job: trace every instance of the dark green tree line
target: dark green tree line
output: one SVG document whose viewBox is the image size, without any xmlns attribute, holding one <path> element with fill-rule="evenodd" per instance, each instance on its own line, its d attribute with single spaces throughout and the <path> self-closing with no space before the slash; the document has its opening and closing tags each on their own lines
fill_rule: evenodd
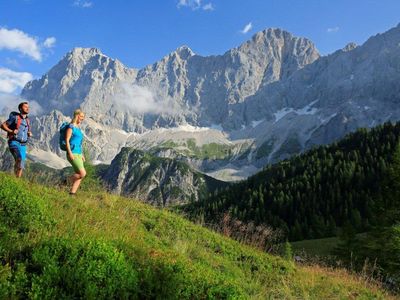
<svg viewBox="0 0 400 300">
<path fill-rule="evenodd" d="M 262 171 L 242 182 L 235 184 L 200 201 L 189 205 L 184 208 L 194 219 L 200 215 L 208 222 L 214 222 L 224 213 L 228 212 L 235 218 L 245 221 L 253 221 L 258 224 L 266 224 L 275 228 L 284 229 L 290 241 L 305 239 L 333 236 L 337 234 L 337 229 L 345 226 L 350 226 L 357 232 L 367 231 L 381 221 L 379 213 L 382 209 L 382 201 L 384 193 L 384 183 L 390 169 L 396 147 L 399 141 L 400 131 L 400 123 L 395 124 L 387 123 L 370 130 L 361 129 L 347 136 L 340 141 L 327 146 L 320 146 L 305 153 L 267 167 Z"/>
<path fill-rule="evenodd" d="M 341 238 L 341 242 L 333 253 L 340 258 L 346 265 L 352 265 L 356 270 L 360 270 L 368 268 L 370 273 L 381 278 L 384 282 L 389 283 L 393 289 L 399 289 L 400 279 L 400 145 L 398 144 L 394 153 L 391 165 L 388 169 L 387 176 L 382 184 L 382 197 L 377 198 L 374 208 L 379 221 L 364 235 L 359 236 L 342 234 Z M 342 233 L 347 233 L 344 229 Z"/>
</svg>

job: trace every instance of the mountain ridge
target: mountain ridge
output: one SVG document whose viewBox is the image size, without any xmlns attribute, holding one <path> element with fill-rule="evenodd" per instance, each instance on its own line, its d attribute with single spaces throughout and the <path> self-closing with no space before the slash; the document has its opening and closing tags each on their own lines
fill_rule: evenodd
<svg viewBox="0 0 400 300">
<path fill-rule="evenodd" d="M 64 115 L 79 105 L 92 119 L 88 131 L 98 133 L 89 136 L 94 146 L 92 152 L 95 160 L 110 162 L 123 146 L 141 139 L 142 134 L 162 128 L 171 129 L 187 125 L 220 130 L 230 142 L 243 141 L 247 146 L 248 156 L 218 162 L 212 173 L 219 172 L 230 166 L 240 169 L 244 166 L 256 169 L 308 149 L 314 145 L 329 143 L 360 127 L 371 127 L 389 120 L 395 121 L 400 119 L 400 113 L 395 109 L 400 91 L 397 84 L 400 67 L 396 59 L 399 52 L 397 45 L 400 41 L 399 26 L 386 32 L 370 38 L 362 45 L 349 44 L 342 49 L 326 56 L 320 56 L 312 42 L 304 38 L 298 38 L 281 29 L 267 29 L 254 35 L 247 41 L 223 54 L 204 57 L 196 54 L 187 46 L 181 46 L 155 63 L 138 70 L 128 68 L 100 55 L 97 49 L 84 50 L 79 48 L 74 52 L 96 57 L 93 65 L 87 64 L 81 69 L 82 77 L 70 88 L 61 88 L 61 79 L 55 81 L 50 89 L 49 83 L 42 88 L 45 76 L 41 80 L 28 84 L 21 94 L 29 99 L 36 100 L 49 111 L 57 108 Z M 115 146 L 104 146 L 105 136 L 112 137 L 112 131 L 116 133 Z M 58 98 L 60 91 L 68 91 Z M 64 83 L 76 82 L 71 78 Z M 34 85 L 38 90 L 27 89 Z"/>
</svg>

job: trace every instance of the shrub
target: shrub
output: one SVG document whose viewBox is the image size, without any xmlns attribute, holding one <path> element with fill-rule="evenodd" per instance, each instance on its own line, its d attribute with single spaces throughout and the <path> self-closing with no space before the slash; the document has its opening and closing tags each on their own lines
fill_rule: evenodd
<svg viewBox="0 0 400 300">
<path fill-rule="evenodd" d="M 178 260 L 169 260 L 165 259 L 154 259 L 146 260 L 144 265 L 141 268 L 140 299 L 244 299 L 244 293 L 241 287 L 223 274 L 216 272 L 212 272 L 203 266 L 197 265 L 195 269 L 188 266 L 190 262 L 186 262 Z"/>
<path fill-rule="evenodd" d="M 0 236 L 11 231 L 18 233 L 23 233 L 40 228 L 42 226 L 52 224 L 48 214 L 45 201 L 36 195 L 30 193 L 25 183 L 21 181 L 2 174 L 0 174 Z"/>
<path fill-rule="evenodd" d="M 12 268 L 8 265 L 0 265 L 0 299 L 15 299 L 24 298 L 24 290 L 27 285 L 27 275 L 24 264 L 18 263 Z"/>
<path fill-rule="evenodd" d="M 136 299 L 138 278 L 137 273 L 133 266 L 121 251 L 107 243 L 99 241 L 80 242 L 63 239 L 53 239 L 35 247 L 29 260 L 27 271 L 32 274 L 31 282 L 31 286 L 28 293 L 30 298 L 45 299 L 75 298 L 94 299 Z"/>
</svg>

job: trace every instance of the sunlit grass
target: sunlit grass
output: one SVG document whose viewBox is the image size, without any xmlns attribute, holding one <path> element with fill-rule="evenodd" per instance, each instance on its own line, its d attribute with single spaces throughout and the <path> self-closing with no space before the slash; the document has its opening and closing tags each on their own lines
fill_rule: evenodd
<svg viewBox="0 0 400 300">
<path fill-rule="evenodd" d="M 47 205 L 48 213 L 55 222 L 50 228 L 45 227 L 28 233 L 19 240 L 21 250 L 26 245 L 33 247 L 41 242 L 57 237 L 79 241 L 103 241 L 120 249 L 135 265 L 141 275 L 148 268 L 167 273 L 163 278 L 168 278 L 168 272 L 173 273 L 180 278 L 180 294 L 178 298 L 195 298 L 196 291 L 206 291 L 201 298 L 213 298 L 204 295 L 218 295 L 223 298 L 250 299 L 382 299 L 390 297 L 383 290 L 376 286 L 353 276 L 343 271 L 324 269 L 317 266 L 313 267 L 296 266 L 292 263 L 237 242 L 190 222 L 182 217 L 166 210 L 157 209 L 140 202 L 99 191 L 95 192 L 81 191 L 75 197 L 71 196 L 62 188 L 49 188 L 28 182 L 24 180 L 20 181 L 2 173 L 0 179 L 10 181 L 27 189 L 33 195 L 40 197 Z M 172 288 L 168 287 L 152 287 L 152 291 L 164 292 L 158 288 Z M 148 291 L 143 288 L 140 295 L 147 295 Z M 139 286 L 153 286 L 148 281 Z"/>
</svg>

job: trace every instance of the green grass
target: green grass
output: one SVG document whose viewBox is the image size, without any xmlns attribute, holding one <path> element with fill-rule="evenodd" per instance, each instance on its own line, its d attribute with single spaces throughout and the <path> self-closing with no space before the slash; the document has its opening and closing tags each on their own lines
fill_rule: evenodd
<svg viewBox="0 0 400 300">
<path fill-rule="evenodd" d="M 332 237 L 330 238 L 314 239 L 308 240 L 304 240 L 295 242 L 291 242 L 292 247 L 295 254 L 299 254 L 304 253 L 308 256 L 318 256 L 320 257 L 332 255 L 332 252 L 336 246 L 340 243 L 340 239 L 337 237 Z M 365 235 L 365 233 L 361 233 L 356 236 L 361 237 Z"/>
<path fill-rule="evenodd" d="M 226 159 L 232 156 L 233 146 L 224 144 L 213 143 L 205 144 L 198 146 L 195 139 L 191 138 L 184 141 L 186 142 L 177 143 L 171 140 L 166 141 L 159 146 L 154 148 L 151 152 L 156 152 L 160 149 L 172 149 L 178 153 L 184 156 L 189 157 L 200 159 Z"/>
<path fill-rule="evenodd" d="M 312 267 L 302 267 L 234 241 L 193 223 L 169 211 L 157 209 L 145 204 L 102 192 L 81 191 L 77 197 L 70 197 L 64 190 L 46 187 L 23 180 L 18 180 L 4 173 L 0 173 L 0 284 L 0 298 L 29 298 L 33 299 L 76 298 L 99 299 L 121 298 L 144 299 L 383 299 L 389 297 L 384 291 L 346 273 Z"/>
<path fill-rule="evenodd" d="M 201 146 L 197 146 L 196 143 L 195 139 L 188 139 L 186 145 L 187 143 L 187 146 L 190 151 L 189 155 L 193 156 L 200 159 L 224 159 L 229 157 L 232 155 L 231 150 L 232 152 L 232 147 L 228 145 L 222 144 L 213 143 L 205 144 Z"/>
<path fill-rule="evenodd" d="M 330 255 L 333 249 L 337 246 L 339 242 L 339 238 L 335 237 L 330 238 L 316 239 L 310 240 L 306 240 L 294 242 L 291 243 L 294 253 L 297 254 L 304 252 L 308 255 L 313 256 L 325 256 Z"/>
</svg>

